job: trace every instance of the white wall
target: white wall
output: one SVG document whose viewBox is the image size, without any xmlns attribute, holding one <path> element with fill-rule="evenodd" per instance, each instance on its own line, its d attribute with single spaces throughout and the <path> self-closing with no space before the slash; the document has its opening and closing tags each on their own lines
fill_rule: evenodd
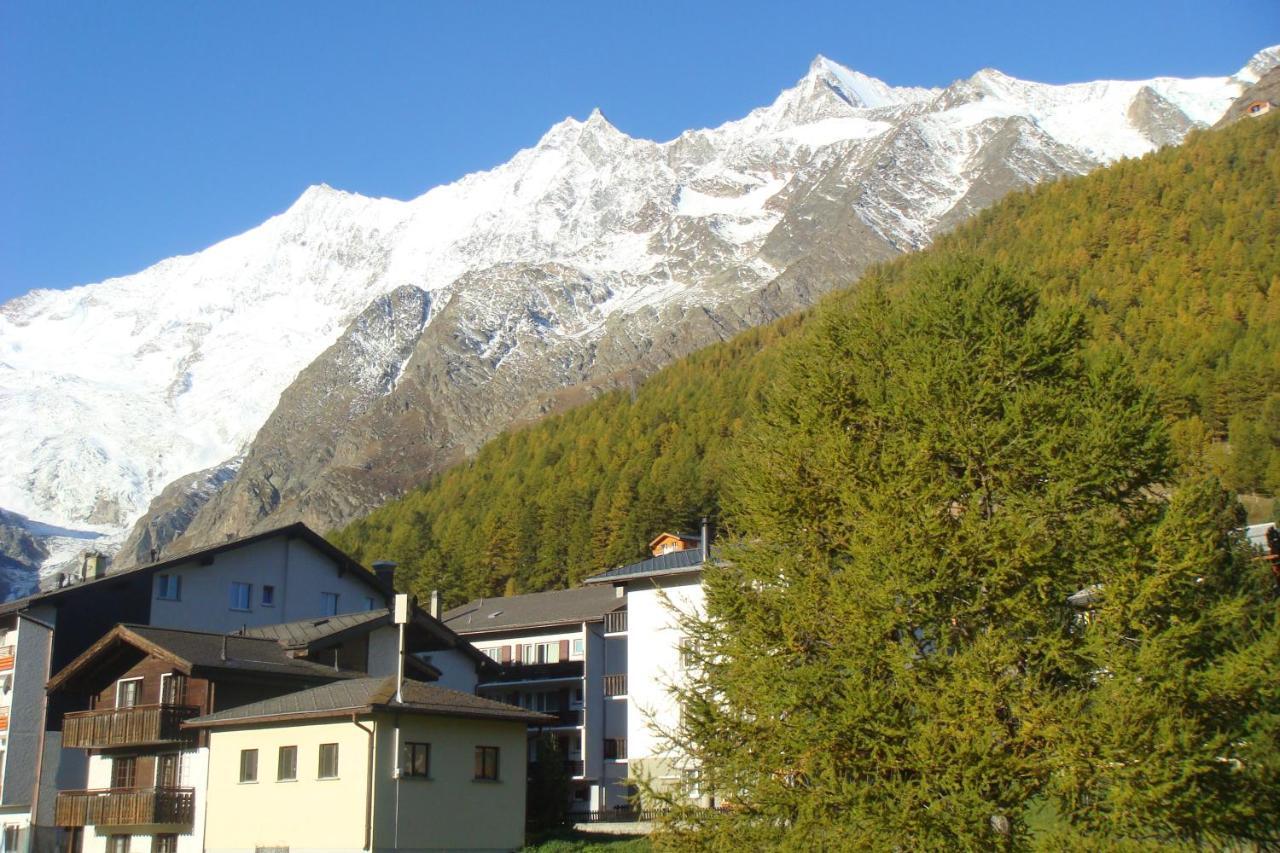
<svg viewBox="0 0 1280 853">
<path fill-rule="evenodd" d="M 294 621 L 323 615 L 321 592 L 339 593 L 338 613 L 345 613 L 369 610 L 368 598 L 373 598 L 375 607 L 386 607 L 384 599 L 371 585 L 373 577 L 363 572 L 348 570 L 340 577 L 337 564 L 302 540 L 281 535 L 217 554 L 209 566 L 192 561 L 158 573 L 181 577 L 180 601 L 159 599 L 156 594 L 157 580 L 153 578 L 151 597 L 151 625 L 218 632 L 230 632 L 244 625 L 256 626 Z M 253 586 L 249 610 L 233 610 L 229 604 L 232 581 L 248 583 Z M 262 589 L 265 584 L 275 588 L 274 606 L 262 605 Z"/>
<path fill-rule="evenodd" d="M 193 825 L 191 829 L 178 835 L 178 853 L 203 853 L 208 759 L 208 749 L 199 749 L 182 751 L 180 774 L 180 786 L 193 788 L 195 792 Z M 87 788 L 92 789 L 111 788 L 111 757 L 95 754 L 89 758 Z M 95 827 L 85 827 L 83 853 L 105 853 L 108 835 L 114 833 Z M 130 853 L 148 853 L 152 848 L 153 835 L 149 834 L 131 834 Z M 155 780 L 139 779 L 137 787 L 149 787 Z"/>
<path fill-rule="evenodd" d="M 426 656 L 430 663 L 441 671 L 441 676 L 435 683 L 441 686 L 467 693 L 475 693 L 478 680 L 475 661 L 469 656 L 460 651 L 450 649 L 431 652 Z"/>
<path fill-rule="evenodd" d="M 680 612 L 701 612 L 704 599 L 699 574 L 638 580 L 628 586 L 629 659 L 628 684 L 628 756 L 631 761 L 666 755 L 658 730 L 672 730 L 679 722 L 679 706 L 670 692 L 673 685 L 681 682 L 685 674 L 680 659 L 680 648 L 683 635 L 678 625 Z"/>
</svg>

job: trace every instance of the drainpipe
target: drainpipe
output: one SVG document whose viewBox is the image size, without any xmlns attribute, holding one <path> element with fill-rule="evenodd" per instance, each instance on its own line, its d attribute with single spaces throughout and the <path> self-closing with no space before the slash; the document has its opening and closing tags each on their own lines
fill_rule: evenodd
<svg viewBox="0 0 1280 853">
<path fill-rule="evenodd" d="M 709 537 L 709 520 L 705 515 L 701 520 L 701 540 L 700 544 L 701 554 L 700 553 L 701 561 L 705 566 L 709 558 L 709 548 L 710 544 Z"/>
<path fill-rule="evenodd" d="M 37 720 L 40 726 L 37 752 L 34 771 L 35 787 L 32 793 L 31 813 L 29 825 L 30 839 L 34 839 L 35 831 L 39 818 L 39 807 L 43 768 L 43 758 L 46 741 L 48 706 L 48 694 L 42 684 L 40 711 Z M 54 627 L 41 622 L 40 624 L 47 629 L 47 637 L 46 656 L 44 666 L 44 682 L 51 676 L 51 669 L 54 638 Z M 16 655 L 15 657 L 15 681 L 16 679 Z"/>
<path fill-rule="evenodd" d="M 374 729 L 366 726 L 359 721 L 357 714 L 353 711 L 351 719 L 354 725 L 366 732 L 368 736 L 367 776 L 364 842 L 364 850 L 371 853 L 373 796 L 374 782 L 374 766 L 375 750 Z"/>
</svg>

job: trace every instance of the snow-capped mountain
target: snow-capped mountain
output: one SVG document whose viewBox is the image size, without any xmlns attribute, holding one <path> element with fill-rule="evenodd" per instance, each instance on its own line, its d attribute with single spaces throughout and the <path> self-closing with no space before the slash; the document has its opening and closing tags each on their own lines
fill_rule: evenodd
<svg viewBox="0 0 1280 853">
<path fill-rule="evenodd" d="M 1280 62 L 1280 48 L 1268 48 L 1232 77 L 1046 85 L 1014 79 L 989 68 L 943 89 L 897 88 L 819 56 L 799 83 L 745 118 L 661 143 L 629 137 L 595 111 L 584 121 L 566 119 L 508 162 L 406 201 L 365 197 L 321 185 L 309 189 L 286 211 L 242 235 L 132 275 L 63 291 L 35 291 L 0 307 L 0 509 L 78 537 L 97 532 L 116 543 L 167 485 L 182 479 L 190 501 L 161 535 L 154 515 L 129 540 L 138 553 L 164 548 L 189 523 L 196 540 L 237 532 L 289 513 L 322 525 L 346 521 L 517 420 L 554 408 L 557 391 L 586 382 L 600 388 L 632 369 L 644 369 L 811 301 L 822 290 L 849 283 L 867 263 L 915 248 L 1012 189 L 1150 151 L 1216 121 L 1245 87 Z"/>
</svg>

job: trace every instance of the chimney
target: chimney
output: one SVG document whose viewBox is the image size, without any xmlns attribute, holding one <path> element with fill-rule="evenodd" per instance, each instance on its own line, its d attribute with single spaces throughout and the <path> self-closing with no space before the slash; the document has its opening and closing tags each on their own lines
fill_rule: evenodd
<svg viewBox="0 0 1280 853">
<path fill-rule="evenodd" d="M 396 562 L 387 560 L 374 561 L 372 565 L 374 573 L 380 582 L 390 588 L 394 589 L 394 582 L 395 570 L 398 564 Z"/>
<path fill-rule="evenodd" d="M 704 516 L 701 520 L 701 539 L 700 544 L 701 556 L 701 562 L 705 564 L 709 559 L 710 537 L 710 525 L 708 517 Z"/>
<path fill-rule="evenodd" d="M 94 551 L 86 551 L 82 558 L 82 566 L 81 577 L 82 581 L 86 581 L 96 579 L 103 576 L 105 567 L 102 554 Z"/>
<path fill-rule="evenodd" d="M 441 606 L 439 590 L 432 590 L 430 598 L 430 615 L 434 618 L 439 619 L 441 615 Z"/>
</svg>

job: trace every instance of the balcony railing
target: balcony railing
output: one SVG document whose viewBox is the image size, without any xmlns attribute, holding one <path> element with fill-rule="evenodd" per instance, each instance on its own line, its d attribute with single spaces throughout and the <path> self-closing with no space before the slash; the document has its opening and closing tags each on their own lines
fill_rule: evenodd
<svg viewBox="0 0 1280 853">
<path fill-rule="evenodd" d="M 564 709 L 543 712 L 555 718 L 555 722 L 547 724 L 551 726 L 578 726 L 582 725 L 583 719 L 583 711 L 580 709 Z"/>
<path fill-rule="evenodd" d="M 62 746 L 69 748 L 103 748 L 185 742 L 192 740 L 192 732 L 181 730 L 181 723 L 199 714 L 201 709 L 194 706 L 161 704 L 136 706 L 128 708 L 68 713 L 64 716 Z"/>
<path fill-rule="evenodd" d="M 627 610 L 609 612 L 605 614 L 605 633 L 620 633 L 628 631 Z"/>
<path fill-rule="evenodd" d="M 583 674 L 583 660 L 536 664 L 525 664 L 513 661 L 503 665 L 503 672 L 496 680 L 502 681 L 549 680 L 567 680 L 581 678 Z"/>
<path fill-rule="evenodd" d="M 10 708 L 7 706 L 3 707 L 0 707 L 0 732 L 7 731 L 9 727 Z"/>
<path fill-rule="evenodd" d="M 0 647 L 0 671 L 5 671 L 13 669 L 15 660 L 15 645 L 5 645 Z"/>
<path fill-rule="evenodd" d="M 190 788 L 119 788 L 58 792 L 55 809 L 55 825 L 65 827 L 98 826 L 137 826 L 146 825 L 193 826 L 194 790 Z"/>
<path fill-rule="evenodd" d="M 613 675 L 605 675 L 603 681 L 604 694 L 606 697 L 623 696 L 627 694 L 627 674 L 615 674 Z"/>
</svg>

